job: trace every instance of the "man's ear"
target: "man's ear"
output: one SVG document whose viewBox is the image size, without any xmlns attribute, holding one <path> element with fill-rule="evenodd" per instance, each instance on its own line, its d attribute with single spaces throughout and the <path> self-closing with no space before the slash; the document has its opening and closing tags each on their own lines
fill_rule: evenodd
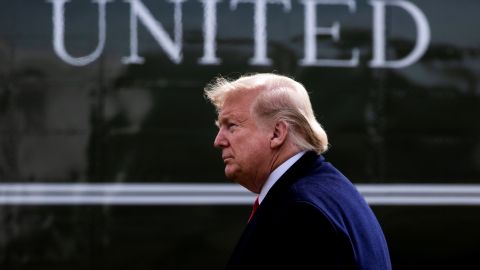
<svg viewBox="0 0 480 270">
<path fill-rule="evenodd" d="M 278 121 L 275 125 L 273 131 L 272 136 L 270 140 L 270 144 L 271 148 L 277 148 L 283 145 L 285 142 L 287 138 L 289 130 L 288 129 L 288 124 L 284 121 Z"/>
</svg>

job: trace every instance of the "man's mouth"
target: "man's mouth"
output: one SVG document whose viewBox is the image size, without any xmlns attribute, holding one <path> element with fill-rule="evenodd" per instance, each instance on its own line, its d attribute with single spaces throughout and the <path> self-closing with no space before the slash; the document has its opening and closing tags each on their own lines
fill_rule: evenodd
<svg viewBox="0 0 480 270">
<path fill-rule="evenodd" d="M 222 156 L 223 161 L 226 162 L 234 158 L 231 156 Z"/>
</svg>

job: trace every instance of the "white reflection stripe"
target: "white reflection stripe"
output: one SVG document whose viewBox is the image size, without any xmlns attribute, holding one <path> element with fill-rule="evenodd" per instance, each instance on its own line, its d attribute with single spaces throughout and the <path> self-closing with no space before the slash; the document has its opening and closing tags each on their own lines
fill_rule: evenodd
<svg viewBox="0 0 480 270">
<path fill-rule="evenodd" d="M 2 183 L 0 187 L 0 205 L 80 205 L 84 204 L 141 205 L 250 205 L 256 196 L 237 184 L 220 184 L 212 183 L 194 184 L 190 183 L 182 184 L 176 184 L 160 183 L 156 184 L 144 183 L 135 184 L 121 183 L 100 184 L 96 183 L 37 183 L 27 184 L 11 183 Z M 370 205 L 480 205 L 480 184 L 360 184 L 356 186 L 365 198 Z"/>
<path fill-rule="evenodd" d="M 236 196 L 232 197 L 218 196 L 174 196 L 170 197 L 164 196 L 114 196 L 110 197 L 106 196 L 37 196 L 0 196 L 0 205 L 96 205 L 189 205 L 251 205 L 256 196 Z M 399 197 L 401 196 L 389 197 L 378 196 L 370 197 L 366 196 L 366 201 L 371 205 L 466 205 L 480 205 L 480 197 L 475 197 Z"/>
<path fill-rule="evenodd" d="M 480 184 L 359 184 L 355 186 L 357 186 L 358 190 L 362 193 L 406 193 L 411 194 L 420 193 L 424 194 L 425 193 L 435 194 L 439 193 L 456 194 L 480 194 Z"/>
<path fill-rule="evenodd" d="M 251 205 L 255 198 L 253 195 L 245 196 L 227 196 L 229 197 L 221 196 L 137 196 L 54 196 L 40 196 L 0 196 L 0 204 L 13 204 L 40 205 L 44 204 L 49 205 L 57 205 L 98 204 L 121 205 Z"/>
<path fill-rule="evenodd" d="M 461 206 L 480 206 L 480 197 L 403 197 L 399 196 L 389 197 L 384 197 L 380 196 L 376 197 L 372 197 L 366 196 L 365 198 L 369 205 L 399 205 L 397 206 L 405 205 L 417 205 L 434 206 L 452 206 L 456 205 Z"/>
<path fill-rule="evenodd" d="M 66 192 L 70 193 L 75 192 L 122 192 L 145 193 L 172 192 L 192 192 L 197 193 L 206 192 L 210 193 L 215 192 L 238 192 L 243 193 L 247 191 L 240 186 L 235 184 L 216 184 L 212 183 L 200 184 L 193 184 L 189 183 L 185 184 L 177 184 L 161 183 L 157 184 L 141 183 L 136 184 L 122 183 L 101 184 L 97 183 L 47 183 L 17 184 L 19 183 L 5 183 L 0 185 L 0 192 Z"/>
<path fill-rule="evenodd" d="M 196 193 L 211 193 L 236 192 L 243 193 L 248 192 L 241 186 L 234 184 L 218 184 L 214 183 L 194 184 L 189 183 L 185 184 L 176 184 L 160 183 L 156 184 L 142 183 L 137 184 L 121 183 L 104 184 L 92 183 L 29 183 L 25 184 L 11 183 L 2 183 L 0 186 L 0 192 L 65 192 L 69 193 L 84 192 L 92 192 L 113 193 L 118 192 L 141 193 L 183 192 Z M 432 193 L 430 194 L 440 193 L 457 194 L 455 193 L 470 194 L 480 194 L 480 184 L 357 184 L 356 186 L 361 193 Z"/>
</svg>

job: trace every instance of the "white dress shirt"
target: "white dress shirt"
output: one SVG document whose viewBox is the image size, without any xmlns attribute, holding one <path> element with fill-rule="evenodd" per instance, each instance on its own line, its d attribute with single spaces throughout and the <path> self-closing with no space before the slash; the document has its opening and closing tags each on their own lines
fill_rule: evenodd
<svg viewBox="0 0 480 270">
<path fill-rule="evenodd" d="M 266 196 L 269 191 L 271 188 L 286 171 L 297 161 L 306 153 L 306 151 L 302 151 L 291 157 L 275 169 L 269 176 L 267 180 L 263 186 L 259 195 L 258 198 L 260 204 Z"/>
</svg>

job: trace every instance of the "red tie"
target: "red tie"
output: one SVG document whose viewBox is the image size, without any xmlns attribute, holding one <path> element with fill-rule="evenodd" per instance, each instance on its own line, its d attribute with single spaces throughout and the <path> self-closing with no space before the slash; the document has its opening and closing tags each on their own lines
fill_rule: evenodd
<svg viewBox="0 0 480 270">
<path fill-rule="evenodd" d="M 259 205 L 259 200 L 258 195 L 255 201 L 253 206 L 252 211 L 248 220 L 249 223 L 252 218 Z"/>
</svg>

